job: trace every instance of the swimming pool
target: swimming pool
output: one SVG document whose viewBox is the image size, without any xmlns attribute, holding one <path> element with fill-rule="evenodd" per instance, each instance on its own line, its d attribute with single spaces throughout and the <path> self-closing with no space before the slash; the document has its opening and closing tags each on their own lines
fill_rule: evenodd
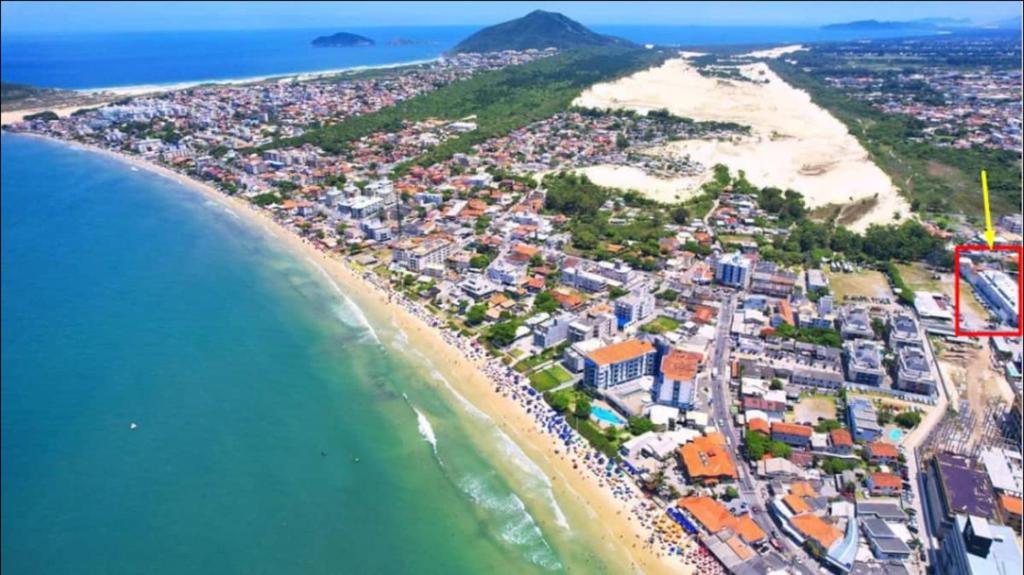
<svg viewBox="0 0 1024 575">
<path fill-rule="evenodd" d="M 603 423 L 616 426 L 624 425 L 626 421 L 613 411 L 600 406 L 592 406 L 591 413 L 592 417 Z"/>
<path fill-rule="evenodd" d="M 889 431 L 889 437 L 890 441 L 897 444 L 901 441 L 903 434 L 902 430 L 898 429 L 899 428 L 895 428 Z"/>
</svg>

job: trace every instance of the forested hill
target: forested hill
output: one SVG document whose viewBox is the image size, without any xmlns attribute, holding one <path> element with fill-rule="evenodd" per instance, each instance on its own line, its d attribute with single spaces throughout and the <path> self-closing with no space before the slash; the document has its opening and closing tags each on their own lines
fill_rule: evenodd
<svg viewBox="0 0 1024 575">
<path fill-rule="evenodd" d="M 536 10 L 523 17 L 485 28 L 473 34 L 451 49 L 455 53 L 474 52 L 478 53 L 509 50 L 542 49 L 552 47 L 560 49 L 567 49 L 598 46 L 633 45 L 628 41 L 623 39 L 596 33 L 579 23 L 559 13 Z"/>
</svg>

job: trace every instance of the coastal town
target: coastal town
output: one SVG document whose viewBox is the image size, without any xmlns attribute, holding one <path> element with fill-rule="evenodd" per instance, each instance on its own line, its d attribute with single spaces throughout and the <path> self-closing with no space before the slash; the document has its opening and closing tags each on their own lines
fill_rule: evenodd
<svg viewBox="0 0 1024 575">
<path fill-rule="evenodd" d="M 996 220 L 998 250 L 952 251 L 955 245 L 985 246 L 985 229 L 974 220 L 923 213 L 858 234 L 814 218 L 800 191 L 753 185 L 743 171 L 685 156 L 651 153 L 669 143 L 697 138 L 726 142 L 750 133 L 741 123 L 691 120 L 663 110 L 633 111 L 575 106 L 426 163 L 432 152 L 481 130 L 484 117 L 401 119 L 335 147 L 306 138 L 318 128 L 364 117 L 473 77 L 558 57 L 549 49 L 456 54 L 424 65 L 301 81 L 288 79 L 229 85 L 207 85 L 129 98 L 69 115 L 35 114 L 4 129 L 52 137 L 137 158 L 207 184 L 280 224 L 430 326 L 484 373 L 496 393 L 515 402 L 580 474 L 587 474 L 622 505 L 644 534 L 640 544 L 683 572 L 752 574 L 829 572 L 865 574 L 1020 573 L 1024 461 L 1021 456 L 1022 365 L 1020 295 L 1021 215 L 1004 213 Z M 1014 76 L 927 76 L 929 89 L 955 97 L 938 110 L 911 99 L 874 96 L 880 82 L 862 76 L 835 79 L 883 111 L 942 121 L 931 134 L 956 125 L 985 124 L 993 129 L 951 144 L 1021 150 L 1020 71 Z M 685 196 L 653 199 L 637 191 L 597 185 L 582 172 L 593 166 L 629 167 L 655 179 L 712 174 Z"/>
</svg>

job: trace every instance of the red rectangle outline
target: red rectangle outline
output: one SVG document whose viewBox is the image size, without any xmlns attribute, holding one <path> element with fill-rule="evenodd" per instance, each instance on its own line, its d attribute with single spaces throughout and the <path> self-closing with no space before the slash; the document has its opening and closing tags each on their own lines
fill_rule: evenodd
<svg viewBox="0 0 1024 575">
<path fill-rule="evenodd" d="M 1013 246 L 997 245 L 990 248 L 986 245 L 959 245 L 954 247 L 954 288 L 955 292 L 954 305 L 954 331 L 956 336 L 977 337 L 1015 337 L 1024 335 L 1024 307 L 1021 295 L 1021 290 L 1024 285 L 1024 246 Z M 960 258 L 963 251 L 1006 251 L 1016 253 L 1018 260 L 1018 326 L 1016 331 L 1009 332 L 989 331 L 962 331 L 959 324 L 960 314 Z"/>
</svg>

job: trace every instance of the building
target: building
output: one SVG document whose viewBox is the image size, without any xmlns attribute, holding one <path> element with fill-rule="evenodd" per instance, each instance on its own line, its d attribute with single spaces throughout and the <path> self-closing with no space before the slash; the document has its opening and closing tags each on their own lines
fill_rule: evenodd
<svg viewBox="0 0 1024 575">
<path fill-rule="evenodd" d="M 862 518 L 860 522 L 869 545 L 876 559 L 887 561 L 902 561 L 910 558 L 912 551 L 909 546 L 900 539 L 886 522 L 878 518 Z"/>
<path fill-rule="evenodd" d="M 953 307 L 943 295 L 935 293 L 919 291 L 915 293 L 914 307 L 926 332 L 937 335 L 950 337 L 955 336 L 955 332 L 953 320 Z"/>
<path fill-rule="evenodd" d="M 814 428 L 808 426 L 783 422 L 773 422 L 771 426 L 771 439 L 781 441 L 791 446 L 804 448 L 809 447 Z"/>
<path fill-rule="evenodd" d="M 790 382 L 796 385 L 834 390 L 838 389 L 843 385 L 844 381 L 843 375 L 839 371 L 807 366 L 794 367 L 790 376 Z"/>
<path fill-rule="evenodd" d="M 762 294 L 774 297 L 785 298 L 792 294 L 798 277 L 798 273 L 779 268 L 774 262 L 761 261 L 754 264 L 751 276 L 750 289 L 753 293 Z"/>
<path fill-rule="evenodd" d="M 751 276 L 751 263 L 749 259 L 738 252 L 721 256 L 716 263 L 715 268 L 715 281 L 723 285 L 738 288 L 747 288 L 750 282 Z"/>
<path fill-rule="evenodd" d="M 919 335 L 917 323 L 911 314 L 902 310 L 892 314 L 889 318 L 889 324 L 888 343 L 891 348 L 897 349 L 903 346 L 919 346 L 921 342 Z"/>
<path fill-rule="evenodd" d="M 850 432 L 845 429 L 835 429 L 830 431 L 829 435 L 830 439 L 830 445 L 829 450 L 838 455 L 848 455 L 852 454 L 854 445 Z"/>
<path fill-rule="evenodd" d="M 544 349 L 555 346 L 564 341 L 568 338 L 569 330 L 569 326 L 572 320 L 572 315 L 563 314 L 549 319 L 539 324 L 534 328 L 533 341 L 534 346 L 540 349 Z"/>
<path fill-rule="evenodd" d="M 821 270 L 815 269 L 811 269 L 806 271 L 806 278 L 807 290 L 810 292 L 827 290 L 829 286 L 828 279 Z"/>
<path fill-rule="evenodd" d="M 609 313 L 597 313 L 589 312 L 585 316 L 575 319 L 569 326 L 569 340 L 573 342 L 583 341 L 589 339 L 606 339 L 611 337 L 615 329 L 615 319 L 613 315 Z"/>
<path fill-rule="evenodd" d="M 1012 326 L 1017 327 L 1019 320 L 1019 302 L 1020 288 L 1012 278 L 1004 272 L 995 270 L 985 270 L 967 277 L 975 289 L 988 304 L 1001 321 Z"/>
<path fill-rule="evenodd" d="M 684 497 L 677 502 L 677 507 L 685 512 L 699 525 L 710 534 L 716 534 L 727 529 L 731 530 L 738 535 L 748 544 L 756 544 L 766 540 L 767 535 L 753 520 L 749 514 L 738 516 L 733 515 L 727 508 L 718 501 L 707 496 Z"/>
<path fill-rule="evenodd" d="M 737 470 L 731 458 L 724 436 L 717 431 L 706 436 L 699 437 L 679 448 L 679 458 L 688 478 L 692 482 L 707 485 L 714 485 L 722 482 L 733 481 L 737 479 Z"/>
<path fill-rule="evenodd" d="M 1016 542 L 1016 534 L 1009 527 L 990 524 L 986 518 L 958 513 L 955 519 L 952 532 L 942 540 L 938 558 L 938 571 L 942 573 L 952 573 L 968 575 L 981 575 L 1021 573 L 1024 568 L 1021 551 Z"/>
<path fill-rule="evenodd" d="M 882 426 L 878 424 L 878 417 L 877 412 L 872 402 L 863 398 L 850 398 L 847 403 L 847 424 L 855 441 L 874 441 L 882 435 Z"/>
<path fill-rule="evenodd" d="M 654 375 L 656 366 L 657 350 L 649 341 L 628 340 L 601 348 L 589 353 L 585 358 L 583 383 L 589 387 L 604 390 L 646 376 Z"/>
<path fill-rule="evenodd" d="M 978 462 L 975 458 L 948 452 L 941 452 L 932 457 L 922 471 L 924 482 L 924 503 L 929 508 L 925 516 L 930 520 L 929 528 L 933 535 L 944 545 L 947 536 L 955 536 L 956 520 L 957 516 L 970 515 L 988 520 L 996 517 L 997 509 L 996 499 L 986 473 L 980 470 Z"/>
<path fill-rule="evenodd" d="M 693 352 L 673 349 L 662 357 L 660 369 L 660 374 L 655 383 L 654 395 L 656 403 L 687 410 L 693 409 L 697 374 L 704 354 Z"/>
<path fill-rule="evenodd" d="M 880 387 L 885 379 L 885 372 L 881 359 L 881 351 L 875 341 L 856 339 L 844 343 L 847 379 L 855 383 Z"/>
<path fill-rule="evenodd" d="M 903 482 L 901 477 L 892 473 L 876 472 L 868 476 L 867 484 L 871 494 L 877 496 L 892 496 L 902 494 Z"/>
<path fill-rule="evenodd" d="M 875 464 L 894 464 L 898 459 L 899 453 L 897 447 L 890 443 L 882 441 L 873 441 L 865 447 L 865 455 L 870 463 Z"/>
<path fill-rule="evenodd" d="M 617 322 L 618 327 L 621 329 L 645 320 L 653 315 L 655 311 L 655 295 L 646 289 L 636 290 L 625 296 L 619 298 L 614 301 L 614 312 Z"/>
<path fill-rule="evenodd" d="M 897 374 L 894 387 L 898 389 L 921 395 L 934 395 L 936 391 L 936 383 L 931 369 L 923 350 L 916 346 L 904 346 L 899 349 L 897 363 Z"/>
<path fill-rule="evenodd" d="M 869 314 L 863 307 L 857 306 L 848 306 L 843 311 L 840 318 L 841 328 L 841 334 L 844 339 L 863 338 L 870 339 L 874 337 L 874 332 Z"/>
<path fill-rule="evenodd" d="M 440 237 L 430 238 L 413 238 L 396 241 L 392 246 L 392 262 L 416 273 L 422 273 L 429 265 L 444 267 L 446 259 L 453 253 L 453 244 L 449 239 Z"/>
<path fill-rule="evenodd" d="M 590 292 L 596 292 L 604 290 L 608 284 L 608 280 L 604 277 L 597 274 L 582 270 L 577 267 L 570 267 L 563 270 L 561 274 L 561 280 L 564 284 L 577 289 Z"/>
</svg>

